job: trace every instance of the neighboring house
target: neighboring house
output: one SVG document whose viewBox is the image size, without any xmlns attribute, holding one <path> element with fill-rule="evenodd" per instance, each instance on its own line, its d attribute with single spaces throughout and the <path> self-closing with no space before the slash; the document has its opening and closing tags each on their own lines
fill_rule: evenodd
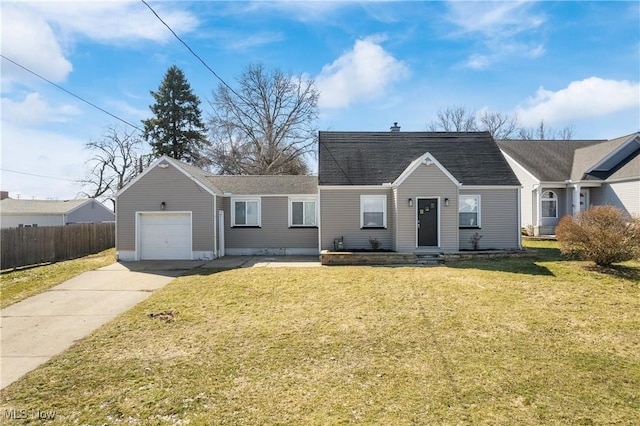
<svg viewBox="0 0 640 426">
<path fill-rule="evenodd" d="M 574 215 L 593 205 L 613 205 L 632 215 L 640 215 L 640 132 L 611 140 L 567 141 L 501 141 L 497 142 L 510 165 L 523 185 L 521 197 L 521 216 L 522 226 L 531 229 L 535 235 L 553 235 L 560 218 L 565 215 Z"/>
<path fill-rule="evenodd" d="M 116 203 L 116 247 L 119 260 L 166 259 L 211 259 L 225 255 L 251 255 L 318 254 L 318 227 L 317 176 L 225 176 L 213 175 L 193 166 L 163 156 L 155 161 L 140 175 L 118 193 Z"/>
<path fill-rule="evenodd" d="M 341 241 L 346 249 L 367 249 L 371 247 L 369 241 L 375 239 L 381 244 L 381 248 L 402 252 L 451 252 L 472 248 L 471 238 L 476 232 L 481 236 L 480 249 L 517 249 L 521 247 L 519 205 L 520 183 L 489 133 L 457 133 L 401 132 L 395 124 L 389 132 L 319 132 L 319 145 L 320 250 L 332 250 L 336 241 Z"/>
<path fill-rule="evenodd" d="M 392 132 L 319 132 L 319 176 L 225 176 L 215 175 L 165 156 L 156 160 L 140 175 L 118 193 L 116 203 L 116 247 L 119 260 L 166 259 L 211 259 L 225 255 L 319 254 L 321 250 L 333 250 L 335 241 L 340 240 L 345 249 L 370 249 L 369 239 L 377 239 L 382 248 L 402 252 L 452 252 L 473 247 L 469 239 L 477 232 L 481 236 L 480 247 L 484 249 L 520 249 L 519 197 L 520 184 L 489 133 L 447 133 L 401 132 L 395 125 Z"/>
<path fill-rule="evenodd" d="M 37 200 L 4 198 L 0 202 L 0 228 L 6 228 L 46 226 L 59 226 L 77 223 L 93 223 L 112 222 L 116 219 L 114 213 L 97 200 L 93 199 L 63 200 Z"/>
</svg>

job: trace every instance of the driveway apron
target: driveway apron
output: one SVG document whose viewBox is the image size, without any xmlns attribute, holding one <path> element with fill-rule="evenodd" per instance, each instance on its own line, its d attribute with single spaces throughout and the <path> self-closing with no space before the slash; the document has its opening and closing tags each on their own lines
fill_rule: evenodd
<svg viewBox="0 0 640 426">
<path fill-rule="evenodd" d="M 1 310 L 0 333 L 0 389 L 4 388 L 51 358 L 67 349 L 76 341 L 83 338 L 99 327 L 147 298 L 155 291 L 190 269 L 200 266 L 207 262 L 183 261 L 148 261 L 144 262 L 118 263 L 79 275 L 49 290 L 9 306 Z"/>
</svg>

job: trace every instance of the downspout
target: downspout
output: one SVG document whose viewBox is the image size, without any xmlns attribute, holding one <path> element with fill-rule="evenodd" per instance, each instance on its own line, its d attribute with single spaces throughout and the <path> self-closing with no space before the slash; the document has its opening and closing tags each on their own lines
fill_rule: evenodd
<svg viewBox="0 0 640 426">
<path fill-rule="evenodd" d="M 521 195 L 522 191 L 521 190 L 522 186 L 521 188 L 517 190 L 517 233 L 518 249 L 522 251 L 522 231 L 521 233 L 522 225 L 522 220 L 521 199 Z"/>
<path fill-rule="evenodd" d="M 534 187 L 536 191 L 536 226 L 534 230 L 534 235 L 539 235 L 541 226 L 542 226 L 541 215 L 541 202 L 542 188 L 540 184 L 534 185 Z"/>
<path fill-rule="evenodd" d="M 322 249 L 322 226 L 321 203 L 321 192 L 319 187 L 318 185 L 317 194 L 317 209 L 318 231 L 318 253 L 320 256 Z"/>
<path fill-rule="evenodd" d="M 218 247 L 218 237 L 217 239 L 218 231 L 218 222 L 217 201 L 217 197 L 215 193 L 213 196 L 213 212 L 212 216 L 213 224 L 213 240 L 214 258 L 219 258 Z"/>
</svg>

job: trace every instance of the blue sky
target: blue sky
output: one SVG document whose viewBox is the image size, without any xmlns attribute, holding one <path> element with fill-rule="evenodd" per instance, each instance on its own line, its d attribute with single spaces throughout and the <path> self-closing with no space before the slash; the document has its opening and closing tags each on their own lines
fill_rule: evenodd
<svg viewBox="0 0 640 426">
<path fill-rule="evenodd" d="M 640 3 L 633 1 L 492 2 L 434 1 L 391 2 L 148 1 L 158 14 L 230 85 L 248 64 L 256 63 L 313 78 L 321 92 L 319 130 L 385 131 L 397 120 L 404 131 L 423 131 L 441 109 L 460 105 L 473 110 L 516 114 L 522 126 L 534 126 L 542 120 L 551 128 L 574 127 L 574 139 L 609 139 L 640 131 Z M 209 101 L 219 82 L 153 15 L 141 1 L 73 2 L 1 2 L 2 54 L 117 116 L 136 125 L 149 116 L 150 90 L 156 90 L 168 67 L 175 64 L 183 70 L 195 93 L 200 97 L 204 118 L 211 112 Z M 107 127 L 119 123 L 112 118 L 1 58 L 1 189 L 21 198 L 74 198 L 82 189 L 76 181 L 85 175 L 85 163 L 91 154 L 83 148 L 86 142 L 100 139 Z"/>
</svg>

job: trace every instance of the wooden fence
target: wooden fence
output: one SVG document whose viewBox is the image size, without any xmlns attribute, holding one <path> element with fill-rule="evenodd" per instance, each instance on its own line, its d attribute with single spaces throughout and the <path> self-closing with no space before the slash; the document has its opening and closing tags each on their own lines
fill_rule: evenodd
<svg viewBox="0 0 640 426">
<path fill-rule="evenodd" d="M 103 223 L 99 224 L 78 224 L 50 227 L 2 228 L 0 238 L 0 269 L 4 270 L 18 267 L 72 259 L 99 252 L 115 246 L 115 223 Z"/>
</svg>

